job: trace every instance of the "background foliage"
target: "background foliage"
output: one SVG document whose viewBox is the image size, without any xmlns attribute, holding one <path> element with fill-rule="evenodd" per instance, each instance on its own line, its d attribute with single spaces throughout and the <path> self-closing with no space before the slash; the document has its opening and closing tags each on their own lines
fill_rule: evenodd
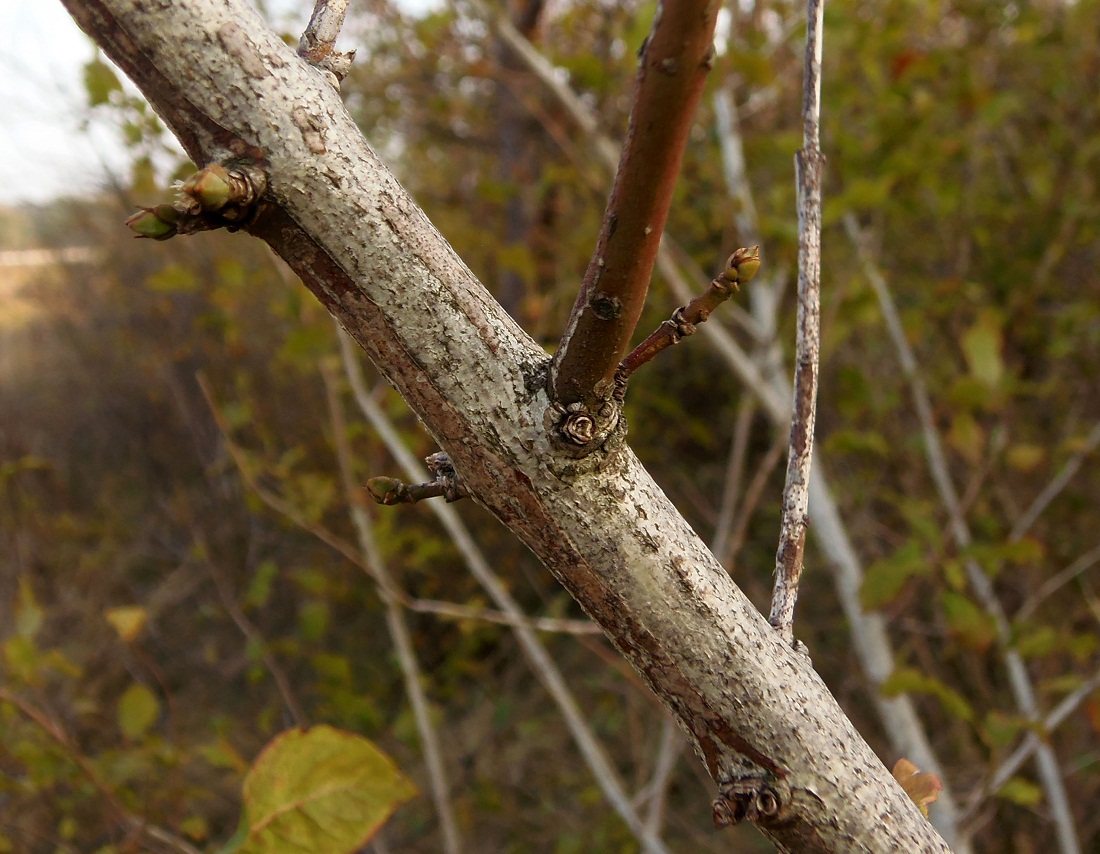
<svg viewBox="0 0 1100 854">
<path fill-rule="evenodd" d="M 136 205 L 160 201 L 166 145 L 156 119 L 98 62 L 86 74 L 90 104 L 116 117 L 135 164 L 98 197 L 2 211 L 2 249 L 94 247 L 95 262 L 0 271 L 0 852 L 138 851 L 150 842 L 123 819 L 138 815 L 209 851 L 237 827 L 242 776 L 264 742 L 296 722 L 327 723 L 369 736 L 427 792 L 417 735 L 374 583 L 316 535 L 356 538 L 337 467 L 322 371 L 338 365 L 333 323 L 260 243 L 219 233 L 157 244 L 131 242 L 120 223 Z M 910 691 L 963 802 L 1032 727 L 1014 711 L 992 625 L 970 593 L 961 564 L 974 557 L 992 578 L 1045 709 L 1094 674 L 1100 661 L 1096 523 L 1100 476 L 1091 456 L 1022 539 L 1009 538 L 1022 513 L 1100 423 L 1097 365 L 1100 354 L 1100 5 L 1096 2 L 835 2 L 827 6 L 823 142 L 827 163 L 820 437 L 846 523 L 868 568 L 863 604 L 887 615 L 900 660 L 887 688 Z M 467 263 L 533 336 L 551 348 L 566 319 L 597 233 L 608 182 L 558 103 L 496 43 L 475 8 L 460 2 L 418 18 L 375 0 L 355 6 L 346 37 L 360 52 L 344 93 L 363 130 Z M 461 832 L 481 851 L 632 851 L 638 844 L 605 802 L 506 626 L 408 613 L 443 746 Z M 768 422 L 745 407 L 748 395 L 701 340 L 688 341 L 642 371 L 628 401 L 632 445 L 703 537 L 713 536 L 739 412 L 748 426 L 745 482 L 762 467 L 763 490 L 727 568 L 761 606 L 770 588 L 782 484 Z M 769 270 L 795 268 L 793 154 L 800 143 L 802 5 L 776 0 L 736 6 L 709 86 L 734 96 Z M 650 24 L 653 3 L 585 1 L 540 8 L 528 33 L 615 137 L 625 132 L 636 51 Z M 543 635 L 594 728 L 634 792 L 652 777 L 663 713 L 606 643 L 592 636 Z M 919 361 L 975 542 L 965 554 L 954 546 L 924 455 L 919 426 L 875 296 L 841 223 L 851 213 L 865 229 Z M 737 232 L 709 96 L 698 116 L 668 229 L 702 269 L 712 272 L 744 238 Z M 425 507 L 369 510 L 387 567 L 409 596 L 483 607 L 487 602 Z M 796 628 L 833 691 L 888 765 L 893 763 L 831 585 L 812 548 Z M 1050 736 L 1069 786 L 1082 846 L 1100 846 L 1100 696 L 1095 692 Z M 457 505 L 505 584 L 532 614 L 579 617 L 576 607 L 510 535 L 469 501 Z M 975 816 L 980 851 L 1038 850 L 1050 835 L 1043 797 L 1027 766 Z M 711 785 L 692 757 L 682 757 L 670 781 L 664 836 L 675 851 L 728 850 L 732 838 L 708 829 Z M 429 798 L 402 806 L 382 834 L 388 851 L 441 851 Z M 370 429 L 354 419 L 348 427 L 357 477 L 399 473 Z M 436 449 L 398 398 L 375 379 L 375 395 L 420 457 Z M 658 277 L 641 330 L 648 331 L 678 304 Z M 236 463 L 195 378 L 206 377 L 238 454 Z M 297 523 L 262 502 L 240 468 L 296 511 Z M 789 353 L 795 312 L 788 286 L 778 339 Z M 743 850 L 769 850 L 751 830 L 738 838 Z"/>
</svg>

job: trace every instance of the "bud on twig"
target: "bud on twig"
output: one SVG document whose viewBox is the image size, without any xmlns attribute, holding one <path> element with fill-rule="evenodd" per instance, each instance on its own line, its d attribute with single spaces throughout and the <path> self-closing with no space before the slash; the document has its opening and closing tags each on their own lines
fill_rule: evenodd
<svg viewBox="0 0 1100 854">
<path fill-rule="evenodd" d="M 152 208 L 144 207 L 127 219 L 126 224 L 135 234 L 136 238 L 145 238 L 157 240 L 166 240 L 176 235 L 177 231 L 176 225 L 179 215 L 175 208 L 168 204 L 161 204 Z"/>
</svg>

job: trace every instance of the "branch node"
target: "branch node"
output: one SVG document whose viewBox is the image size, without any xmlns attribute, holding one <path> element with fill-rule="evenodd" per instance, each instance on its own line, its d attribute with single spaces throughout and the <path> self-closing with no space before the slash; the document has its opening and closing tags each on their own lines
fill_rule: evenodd
<svg viewBox="0 0 1100 854">
<path fill-rule="evenodd" d="M 721 829 L 746 821 L 766 825 L 780 819 L 790 800 L 789 786 L 768 774 L 747 774 L 729 780 L 720 786 L 719 795 L 712 803 L 712 816 L 715 829 Z"/>
<path fill-rule="evenodd" d="M 222 162 L 211 163 L 176 185 L 179 195 L 175 202 L 141 209 L 126 220 L 126 225 L 140 238 L 165 240 L 180 234 L 189 234 L 220 228 L 236 231 L 252 222 L 262 207 L 261 200 L 267 186 L 267 176 L 262 167 L 250 158 L 233 158 Z"/>
<path fill-rule="evenodd" d="M 622 422 L 621 413 L 621 398 L 617 398 L 617 388 L 612 391 L 612 399 L 605 402 L 595 413 L 582 403 L 576 402 L 563 407 L 555 404 L 552 408 L 557 414 L 554 424 L 552 435 L 559 449 L 570 455 L 585 455 L 602 446 Z"/>
</svg>

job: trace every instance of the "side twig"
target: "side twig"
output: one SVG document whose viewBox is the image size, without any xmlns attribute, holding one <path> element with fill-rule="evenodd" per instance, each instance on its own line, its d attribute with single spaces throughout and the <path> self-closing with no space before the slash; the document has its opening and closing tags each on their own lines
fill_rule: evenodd
<svg viewBox="0 0 1100 854">
<path fill-rule="evenodd" d="M 819 455 L 811 473 L 810 506 L 816 539 L 831 568 L 837 595 L 847 618 L 858 660 L 871 686 L 878 686 L 891 674 L 896 657 L 882 614 L 863 611 L 859 596 L 865 570 L 841 518 Z M 884 696 L 873 690 L 873 702 L 896 754 L 910 758 L 916 765 L 939 776 L 946 786 L 932 812 L 932 822 L 958 854 L 968 854 L 973 848 L 958 826 L 956 801 L 947 788 L 946 776 L 909 695 Z M 764 371 L 721 323 L 703 325 L 701 334 L 732 373 L 760 403 L 765 414 L 777 430 L 788 431 L 790 422 L 790 385 L 778 365 L 767 364 Z M 552 64 L 513 27 L 509 40 L 543 89 L 553 95 L 585 137 L 594 156 L 610 177 L 615 168 L 615 146 L 601 131 L 598 118 L 556 73 Z M 770 341 L 779 302 L 757 286 L 749 292 L 754 297 L 753 315 L 735 311 L 729 313 L 757 343 Z M 687 253 L 674 251 L 675 241 L 666 233 L 662 239 L 657 261 L 659 270 L 677 299 L 687 302 L 693 298 L 693 288 L 681 264 Z M 736 124 L 721 127 L 721 114 L 716 110 L 722 138 L 737 132 Z M 739 189 L 731 186 L 731 195 L 739 196 Z M 503 39 L 505 27 L 496 27 Z"/>
<path fill-rule="evenodd" d="M 780 539 L 776 560 L 775 579 L 769 620 L 786 641 L 793 643 L 793 619 L 802 569 L 808 518 L 809 480 L 816 412 L 820 342 L 821 184 L 824 159 L 820 149 L 819 132 L 823 14 L 824 0 L 808 0 L 805 75 L 803 100 L 804 146 L 796 155 L 799 234 L 799 268 L 795 381 L 788 464 L 783 499 Z"/>
<path fill-rule="evenodd" d="M 336 52 L 334 48 L 345 18 L 349 0 L 317 0 L 311 17 L 300 39 L 297 51 L 302 58 L 330 73 L 336 78 L 337 88 L 340 81 L 347 75 L 355 55 L 355 50 L 345 53 Z"/>
<path fill-rule="evenodd" d="M 414 503 L 428 498 L 443 497 L 450 503 L 465 497 L 466 493 L 462 487 L 458 475 L 448 457 L 445 453 L 437 452 L 425 458 L 425 463 L 434 475 L 433 480 L 417 484 L 406 484 L 393 478 L 380 476 L 371 478 L 367 481 L 366 490 L 377 503 L 389 506 L 404 503 Z"/>
<path fill-rule="evenodd" d="M 670 320 L 664 321 L 620 363 L 615 380 L 615 391 L 620 397 L 624 394 L 628 380 L 637 368 L 651 360 L 660 352 L 695 332 L 696 325 L 704 323 L 713 311 L 740 289 L 740 285 L 750 281 L 760 268 L 759 245 L 750 249 L 743 247 L 731 254 L 722 273 L 713 280 L 707 291 L 675 310 Z"/>
</svg>

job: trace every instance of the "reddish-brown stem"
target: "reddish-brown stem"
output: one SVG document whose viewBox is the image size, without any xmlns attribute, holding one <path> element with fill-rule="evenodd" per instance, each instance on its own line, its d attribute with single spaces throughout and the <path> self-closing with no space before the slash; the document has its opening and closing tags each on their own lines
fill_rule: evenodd
<svg viewBox="0 0 1100 854">
<path fill-rule="evenodd" d="M 659 5 L 653 28 L 641 52 L 630 125 L 594 254 L 590 262 L 551 370 L 552 392 L 560 404 L 583 403 L 594 409 L 611 395 L 614 375 L 635 330 L 645 299 L 695 110 L 712 60 L 715 22 L 720 4 L 704 0 L 683 0 Z"/>
<path fill-rule="evenodd" d="M 713 280 L 706 291 L 675 311 L 670 319 L 663 322 L 621 362 L 615 376 L 615 389 L 618 394 L 625 392 L 626 383 L 637 368 L 654 358 L 657 354 L 695 332 L 696 325 L 705 322 L 712 312 L 739 290 L 739 285 L 750 280 L 760 267 L 759 245 L 751 249 L 741 248 L 731 255 L 723 272 Z"/>
</svg>

